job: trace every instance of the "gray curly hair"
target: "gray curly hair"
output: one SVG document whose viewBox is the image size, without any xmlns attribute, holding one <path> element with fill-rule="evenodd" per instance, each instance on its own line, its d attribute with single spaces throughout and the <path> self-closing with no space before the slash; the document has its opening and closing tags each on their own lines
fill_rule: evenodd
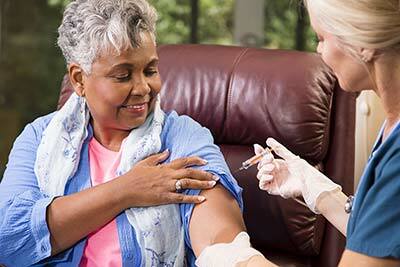
<svg viewBox="0 0 400 267">
<path fill-rule="evenodd" d="M 155 42 L 155 26 L 157 19 L 157 14 L 155 9 L 145 0 L 75 0 L 68 5 L 64 11 L 62 23 L 58 29 L 59 35 L 57 43 L 61 50 L 65 58 L 67 64 L 74 62 L 80 65 L 87 74 L 90 74 L 92 65 L 96 58 L 101 54 L 105 52 L 115 52 L 118 54 L 127 49 L 139 46 L 143 37 L 143 33 L 149 33 Z"/>
</svg>

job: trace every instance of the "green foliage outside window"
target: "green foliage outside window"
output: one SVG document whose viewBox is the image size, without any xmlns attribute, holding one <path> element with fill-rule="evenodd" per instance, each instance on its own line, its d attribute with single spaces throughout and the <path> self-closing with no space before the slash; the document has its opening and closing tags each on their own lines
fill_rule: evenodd
<svg viewBox="0 0 400 267">
<path fill-rule="evenodd" d="M 166 44 L 189 43 L 191 15 L 191 8 L 190 1 L 186 0 L 148 0 L 157 10 L 159 17 L 157 24 L 157 42 L 160 44 Z M 200 14 L 198 22 L 199 24 L 199 37 L 200 43 L 227 44 L 232 44 L 233 36 L 232 30 L 233 28 L 233 16 L 234 0 L 199 0 L 199 6 Z M 70 2 L 70 0 L 48 0 L 48 4 L 54 6 L 64 6 Z"/>
<path fill-rule="evenodd" d="M 295 37 L 298 17 L 297 11 L 300 7 L 301 1 L 295 0 L 265 0 L 265 26 L 264 47 L 272 48 L 291 49 L 296 49 Z M 234 0 L 199 0 L 198 37 L 199 43 L 226 44 L 228 45 L 233 43 L 233 22 Z M 159 14 L 159 20 L 157 26 L 157 36 L 159 44 L 188 43 L 190 34 L 191 6 L 189 0 L 148 0 L 157 10 Z M 308 18 L 305 13 L 306 26 L 304 34 L 305 44 L 305 50 L 311 51 L 315 48 L 313 33 L 311 29 L 308 25 Z M 48 0 L 49 5 L 65 5 L 71 0 Z"/>
<path fill-rule="evenodd" d="M 297 0 L 275 0 L 277 1 L 265 0 L 265 22 L 264 26 L 265 40 L 265 46 L 270 48 L 289 49 L 296 49 L 295 37 L 298 18 L 298 12 L 301 7 L 301 1 Z M 303 17 L 305 21 L 304 37 L 305 43 L 305 51 L 313 51 L 315 48 L 314 34 L 309 24 L 308 15 L 304 12 Z"/>
</svg>

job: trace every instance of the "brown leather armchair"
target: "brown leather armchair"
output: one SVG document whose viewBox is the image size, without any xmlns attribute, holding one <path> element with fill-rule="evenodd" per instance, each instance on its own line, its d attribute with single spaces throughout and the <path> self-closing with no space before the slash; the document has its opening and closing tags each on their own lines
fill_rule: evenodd
<svg viewBox="0 0 400 267">
<path fill-rule="evenodd" d="M 257 143 L 264 145 L 267 137 L 272 136 L 284 144 L 295 153 L 317 166 L 329 177 L 341 185 L 347 194 L 353 192 L 355 112 L 355 95 L 342 92 L 334 77 L 316 54 L 290 51 L 207 45 L 167 45 L 159 47 L 160 71 L 163 80 L 162 105 L 165 111 L 174 109 L 181 114 L 187 114 L 211 130 L 232 171 L 240 166 L 242 161 L 253 155 L 252 144 Z M 321 216 L 317 216 L 309 211 L 301 199 L 283 199 L 259 190 L 255 167 L 234 175 L 243 189 L 245 223 L 253 245 L 269 259 L 282 266 L 337 266 L 346 239 Z M 60 99 L 60 105 L 70 95 L 70 87 L 66 81 Z"/>
</svg>

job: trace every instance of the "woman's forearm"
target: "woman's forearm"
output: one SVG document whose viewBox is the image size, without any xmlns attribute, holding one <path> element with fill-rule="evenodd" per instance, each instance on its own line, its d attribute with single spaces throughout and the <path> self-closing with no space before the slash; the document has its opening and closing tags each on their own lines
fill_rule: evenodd
<svg viewBox="0 0 400 267">
<path fill-rule="evenodd" d="M 51 236 L 52 256 L 72 246 L 93 231 L 98 229 L 113 219 L 126 208 L 121 193 L 122 186 L 118 178 L 114 180 L 88 189 L 77 193 L 56 198 L 47 208 L 47 222 Z"/>
<path fill-rule="evenodd" d="M 332 191 L 327 193 L 320 196 L 317 202 L 317 208 L 326 219 L 337 229 L 346 237 L 347 224 L 349 219 L 349 214 L 345 213 L 344 207 L 347 200 L 347 196 L 341 191 Z"/>
</svg>

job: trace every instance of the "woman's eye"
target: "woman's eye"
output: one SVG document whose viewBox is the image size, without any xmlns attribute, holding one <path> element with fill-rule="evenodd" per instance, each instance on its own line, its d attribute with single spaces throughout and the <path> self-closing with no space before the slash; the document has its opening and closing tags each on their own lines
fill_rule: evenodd
<svg viewBox="0 0 400 267">
<path fill-rule="evenodd" d="M 120 81 L 122 81 L 129 80 L 130 76 L 130 74 L 124 74 L 122 75 L 118 75 L 114 76 L 114 78 Z"/>
<path fill-rule="evenodd" d="M 158 71 L 156 70 L 147 70 L 146 72 L 145 70 L 145 75 L 149 77 L 150 76 L 152 76 L 158 73 Z"/>
</svg>

